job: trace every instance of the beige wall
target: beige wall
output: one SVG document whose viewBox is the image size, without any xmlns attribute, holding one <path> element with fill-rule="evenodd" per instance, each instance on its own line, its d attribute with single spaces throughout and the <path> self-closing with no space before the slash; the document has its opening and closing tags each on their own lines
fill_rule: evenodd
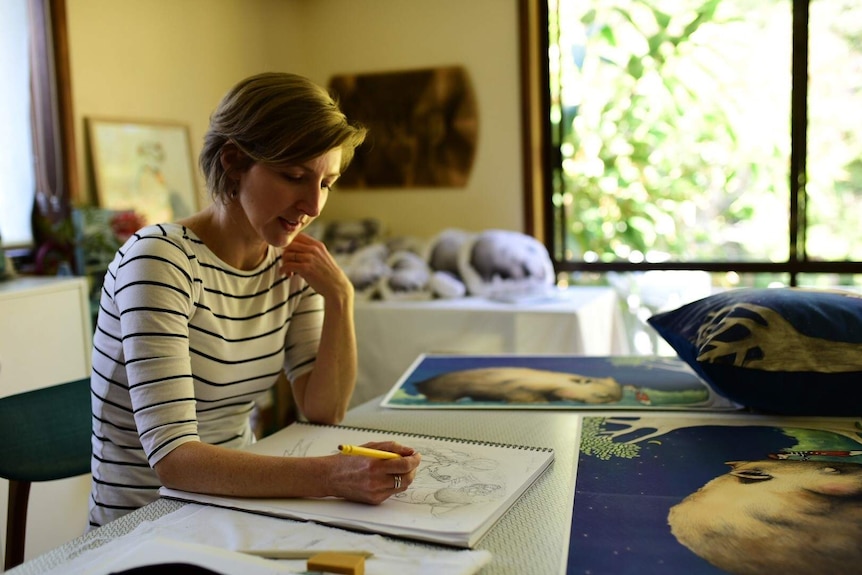
<svg viewBox="0 0 862 575">
<path fill-rule="evenodd" d="M 67 0 L 71 71 L 82 189 L 92 195 L 84 138 L 84 117 L 95 116 L 179 121 L 189 124 L 195 158 L 207 125 L 208 116 L 222 94 L 239 78 L 265 70 L 288 70 L 301 73 L 326 86 L 332 74 L 410 69 L 441 65 L 464 65 L 471 77 L 479 108 L 479 134 L 477 151 L 469 181 L 464 188 L 354 191 L 335 190 L 322 218 L 327 219 L 378 217 L 393 235 L 430 236 L 447 227 L 475 230 L 490 228 L 523 230 L 523 215 L 517 27 L 517 0 L 436 0 L 432 1 L 372 0 Z"/>
<path fill-rule="evenodd" d="M 210 113 L 224 92 L 239 78 L 276 66 L 263 31 L 268 28 L 269 2 L 262 0 L 67 0 L 70 68 L 81 188 L 89 199 L 95 197 L 87 167 L 88 156 L 83 119 L 89 116 L 130 119 L 179 121 L 189 125 L 194 158 L 197 156 Z M 279 19 L 289 24 L 297 19 L 289 17 L 294 2 L 278 2 Z M 291 39 L 298 35 L 284 29 L 279 48 L 283 55 L 290 53 Z M 202 191 L 204 181 L 198 176 L 198 182 Z"/>
</svg>

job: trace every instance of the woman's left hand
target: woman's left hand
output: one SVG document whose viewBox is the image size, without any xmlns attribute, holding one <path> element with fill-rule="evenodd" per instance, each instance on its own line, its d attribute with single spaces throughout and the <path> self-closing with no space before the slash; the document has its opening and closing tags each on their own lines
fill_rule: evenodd
<svg viewBox="0 0 862 575">
<path fill-rule="evenodd" d="M 348 290 L 352 290 L 352 284 L 323 243 L 304 233 L 299 233 L 283 251 L 280 271 L 285 274 L 297 274 L 303 277 L 310 287 L 325 298 L 343 293 Z"/>
</svg>

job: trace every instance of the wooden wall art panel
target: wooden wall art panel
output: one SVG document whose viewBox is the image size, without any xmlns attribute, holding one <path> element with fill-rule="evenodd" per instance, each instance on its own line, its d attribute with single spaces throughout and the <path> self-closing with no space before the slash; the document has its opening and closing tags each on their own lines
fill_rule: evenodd
<svg viewBox="0 0 862 575">
<path fill-rule="evenodd" d="M 464 187 L 468 180 L 475 154 L 478 131 L 477 105 L 468 74 L 462 66 L 445 67 L 394 72 L 342 75 L 333 76 L 328 87 L 338 99 L 343 110 L 352 121 L 358 121 L 370 130 L 366 141 L 357 151 L 354 160 L 338 182 L 340 189 L 399 188 L 450 188 Z"/>
</svg>

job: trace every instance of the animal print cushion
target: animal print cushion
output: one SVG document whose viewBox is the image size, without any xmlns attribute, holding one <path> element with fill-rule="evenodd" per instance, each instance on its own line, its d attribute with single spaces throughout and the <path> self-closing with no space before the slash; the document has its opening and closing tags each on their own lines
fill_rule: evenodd
<svg viewBox="0 0 862 575">
<path fill-rule="evenodd" d="M 650 317 L 648 322 L 700 376 L 717 391 L 731 400 L 759 411 L 801 415 L 862 416 L 862 295 L 851 292 L 794 288 L 761 289 L 743 288 L 717 294 Z"/>
</svg>

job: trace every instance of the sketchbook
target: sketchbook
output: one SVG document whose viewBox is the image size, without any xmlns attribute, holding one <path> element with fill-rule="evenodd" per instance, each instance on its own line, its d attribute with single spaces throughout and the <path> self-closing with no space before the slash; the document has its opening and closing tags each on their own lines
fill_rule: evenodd
<svg viewBox="0 0 862 575">
<path fill-rule="evenodd" d="M 297 422 L 267 437 L 247 448 L 249 452 L 281 456 L 318 456 L 336 454 L 338 444 L 362 445 L 367 442 L 393 440 L 416 449 L 423 456 L 415 480 L 408 489 L 375 506 L 352 502 L 337 498 L 305 499 L 260 499 L 205 495 L 165 488 L 159 490 L 162 497 L 212 505 L 296 520 L 310 521 L 337 527 L 472 549 L 494 524 L 548 467 L 555 457 L 551 448 L 522 446 L 343 426 L 334 426 Z"/>
<path fill-rule="evenodd" d="M 742 408 L 715 392 L 680 357 L 648 356 L 505 355 L 466 355 L 422 354 L 411 365 L 382 400 L 381 407 L 400 409 L 495 409 L 650 410 L 701 410 L 728 411 Z"/>
<path fill-rule="evenodd" d="M 730 573 L 859 573 L 862 562 L 862 424 L 862 419 L 836 418 L 771 417 L 755 415 L 651 414 L 644 416 L 582 418 L 566 573 L 612 573 L 718 575 Z"/>
</svg>

